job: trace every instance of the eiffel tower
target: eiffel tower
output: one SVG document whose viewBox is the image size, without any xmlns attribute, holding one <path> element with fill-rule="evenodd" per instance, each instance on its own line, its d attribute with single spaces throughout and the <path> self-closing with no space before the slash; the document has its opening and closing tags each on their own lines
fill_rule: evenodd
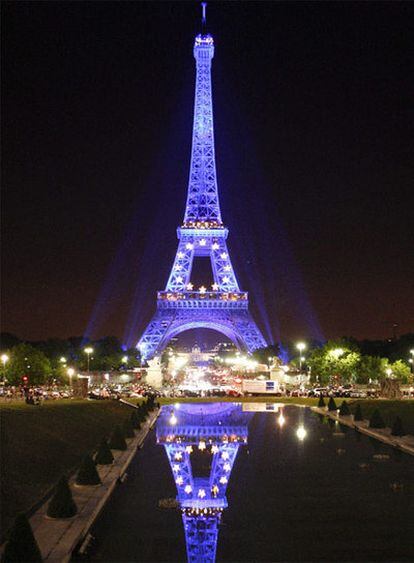
<svg viewBox="0 0 414 563">
<path fill-rule="evenodd" d="M 195 328 L 210 328 L 222 333 L 235 343 L 238 348 L 249 352 L 266 346 L 266 342 L 248 310 L 248 293 L 240 290 L 227 247 L 228 230 L 222 222 L 218 193 L 215 156 L 212 97 L 211 66 L 214 53 L 214 37 L 204 32 L 196 36 L 193 52 L 196 63 L 196 76 L 194 114 L 191 159 L 187 199 L 184 222 L 177 230 L 178 248 L 169 278 L 164 291 L 159 291 L 157 295 L 157 310 L 141 337 L 137 345 L 144 361 L 160 354 L 171 338 L 184 331 Z M 191 280 L 193 262 L 195 257 L 210 257 L 214 283 L 209 287 L 195 288 Z M 205 6 L 203 2 L 203 28 L 205 28 Z"/>
<path fill-rule="evenodd" d="M 178 507 L 181 512 L 184 528 L 188 563 L 215 563 L 219 528 L 222 514 L 228 505 L 226 494 L 227 487 L 240 446 L 246 446 L 248 441 L 248 424 L 253 414 L 243 412 L 241 404 L 227 403 L 214 404 L 181 404 L 178 410 L 164 406 L 157 421 L 156 431 L 157 443 L 165 447 L 177 490 Z M 193 473 L 192 458 L 198 448 L 207 461 L 210 468 L 209 476 L 199 477 Z"/>
</svg>

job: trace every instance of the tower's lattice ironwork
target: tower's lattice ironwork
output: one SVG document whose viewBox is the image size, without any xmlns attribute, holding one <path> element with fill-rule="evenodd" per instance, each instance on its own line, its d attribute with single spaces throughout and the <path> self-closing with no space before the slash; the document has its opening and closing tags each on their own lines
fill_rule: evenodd
<svg viewBox="0 0 414 563">
<path fill-rule="evenodd" d="M 216 559 L 216 551 L 220 521 L 223 510 L 228 506 L 226 495 L 227 486 L 239 448 L 246 445 L 248 440 L 248 423 L 252 414 L 242 412 L 241 405 L 219 403 L 206 405 L 180 405 L 180 409 L 174 414 L 174 409 L 164 406 L 157 422 L 157 443 L 164 446 L 166 451 L 177 490 L 177 499 L 183 520 L 187 552 L 188 563 L 214 563 Z M 197 448 L 209 459 L 210 471 L 208 476 L 198 477 L 194 475 L 191 458 Z"/>
<path fill-rule="evenodd" d="M 177 229 L 178 248 L 165 290 L 158 292 L 156 313 L 146 328 L 138 343 L 143 358 L 148 359 L 161 352 L 171 338 L 188 329 L 201 327 L 214 329 L 226 335 L 240 348 L 250 352 L 257 348 L 266 346 L 266 342 L 248 310 L 248 293 L 240 291 L 227 247 L 228 230 L 222 223 L 218 194 L 214 138 L 211 74 L 211 66 L 214 53 L 214 43 L 211 34 L 202 34 L 195 38 L 194 55 L 196 62 L 196 80 L 191 160 L 185 217 L 182 226 Z M 194 257 L 210 256 L 214 283 L 209 287 L 195 288 L 191 280 L 191 275 Z"/>
</svg>

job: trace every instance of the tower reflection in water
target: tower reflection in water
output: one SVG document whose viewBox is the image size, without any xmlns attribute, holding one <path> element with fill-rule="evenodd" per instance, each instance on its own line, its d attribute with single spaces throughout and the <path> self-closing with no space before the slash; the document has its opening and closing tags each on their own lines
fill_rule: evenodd
<svg viewBox="0 0 414 563">
<path fill-rule="evenodd" d="M 162 407 L 157 423 L 157 443 L 164 446 L 167 454 L 177 490 L 177 499 L 184 526 L 188 563 L 215 562 L 218 534 L 218 528 L 223 510 L 228 506 L 226 495 L 227 487 L 239 448 L 246 445 L 248 440 L 248 423 L 253 413 L 242 412 L 241 404 L 226 403 L 184 404 Z"/>
</svg>

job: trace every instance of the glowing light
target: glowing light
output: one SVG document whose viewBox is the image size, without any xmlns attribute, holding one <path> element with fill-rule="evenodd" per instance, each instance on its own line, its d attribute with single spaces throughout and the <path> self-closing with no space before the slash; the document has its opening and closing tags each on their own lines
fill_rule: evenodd
<svg viewBox="0 0 414 563">
<path fill-rule="evenodd" d="M 205 239 L 201 239 L 199 242 L 199 245 L 204 247 L 205 245 L 206 247 L 207 241 Z"/>
<path fill-rule="evenodd" d="M 228 272 L 229 271 L 231 270 L 231 266 L 230 265 L 226 265 L 224 268 L 224 270 Z"/>
<path fill-rule="evenodd" d="M 301 352 L 306 349 L 306 344 L 303 342 L 299 342 L 296 344 L 296 348 Z"/>
<path fill-rule="evenodd" d="M 229 455 L 228 452 L 223 452 L 221 456 L 223 460 L 227 460 L 229 459 Z"/>
<path fill-rule="evenodd" d="M 187 453 L 191 454 L 193 451 L 193 449 L 191 445 L 187 446 L 186 445 L 186 449 L 185 447 Z"/>
<path fill-rule="evenodd" d="M 177 476 L 176 483 L 178 485 L 182 485 L 183 483 L 183 479 L 180 475 L 178 478 Z"/>
<path fill-rule="evenodd" d="M 218 250 L 219 248 L 219 244 L 215 242 L 215 243 L 212 244 L 212 249 L 214 250 Z"/>
<path fill-rule="evenodd" d="M 182 276 L 177 276 L 176 278 L 176 282 L 178 283 L 182 283 L 183 281 L 183 280 Z"/>
<path fill-rule="evenodd" d="M 10 359 L 8 355 L 6 354 L 2 354 L 0 360 L 1 358 L 1 360 L 3 364 L 3 368 L 4 368 L 6 364 L 9 360 Z"/>
<path fill-rule="evenodd" d="M 286 421 L 286 420 L 284 416 L 282 411 L 281 411 L 278 417 L 277 421 L 278 425 L 282 428 L 284 425 Z"/>
<path fill-rule="evenodd" d="M 215 484 L 212 488 L 212 493 L 214 496 L 218 494 L 219 490 L 218 486 L 216 485 Z"/>
<path fill-rule="evenodd" d="M 341 348 L 337 348 L 332 350 L 329 352 L 329 355 L 333 356 L 336 360 L 337 359 L 345 353 L 343 349 Z"/>
<path fill-rule="evenodd" d="M 186 485 L 184 489 L 185 493 L 187 494 L 191 494 L 192 490 L 192 487 L 190 485 Z"/>
<path fill-rule="evenodd" d="M 219 285 L 217 283 L 213 283 L 212 286 L 213 291 L 217 291 L 219 289 Z"/>
<path fill-rule="evenodd" d="M 178 271 L 182 270 L 182 266 L 179 264 L 178 263 L 175 267 L 175 270 Z"/>
<path fill-rule="evenodd" d="M 60 362 L 62 363 L 66 363 L 67 361 L 67 359 L 66 358 L 62 356 L 61 358 L 60 356 Z"/>
<path fill-rule="evenodd" d="M 174 459 L 178 461 L 182 460 L 182 454 L 181 452 L 177 452 L 174 457 Z"/>
<path fill-rule="evenodd" d="M 88 355 L 92 354 L 94 350 L 93 349 L 92 347 L 86 347 L 84 350 L 84 352 Z"/>
<path fill-rule="evenodd" d="M 392 373 L 393 373 L 391 368 L 387 368 L 385 371 L 388 377 L 390 377 Z"/>
<path fill-rule="evenodd" d="M 223 279 L 223 283 L 229 283 L 230 279 L 228 276 L 224 276 Z"/>
<path fill-rule="evenodd" d="M 189 289 L 190 291 L 193 290 L 193 286 L 194 287 L 192 283 L 188 283 L 186 287 L 188 291 Z"/>
<path fill-rule="evenodd" d="M 230 463 L 225 463 L 223 466 L 224 471 L 229 472 L 230 472 L 231 468 Z"/>
<path fill-rule="evenodd" d="M 128 355 L 127 357 L 126 355 L 122 357 L 122 363 L 126 364 L 127 362 L 128 364 L 128 358 L 129 360 Z"/>
<path fill-rule="evenodd" d="M 301 441 L 303 441 L 307 435 L 307 432 L 303 425 L 300 425 L 296 431 L 296 434 L 297 438 Z"/>
<path fill-rule="evenodd" d="M 206 292 L 206 288 L 205 286 L 201 286 L 199 289 L 200 293 L 204 293 L 203 294 Z"/>
<path fill-rule="evenodd" d="M 68 368 L 67 371 L 67 373 L 70 378 L 74 375 L 75 371 L 73 368 Z"/>
<path fill-rule="evenodd" d="M 174 464 L 172 467 L 172 468 L 174 472 L 178 472 L 180 469 L 179 465 L 178 464 Z"/>
<path fill-rule="evenodd" d="M 211 448 L 211 452 L 214 454 L 216 454 L 219 450 L 218 446 L 214 445 Z"/>
<path fill-rule="evenodd" d="M 220 254 L 221 259 L 227 259 L 228 256 L 227 253 L 224 252 Z"/>
<path fill-rule="evenodd" d="M 177 424 L 177 419 L 174 413 L 173 412 L 169 420 L 170 425 L 174 426 L 175 425 Z"/>
<path fill-rule="evenodd" d="M 198 495 L 200 498 L 204 498 L 206 495 L 206 493 L 204 489 L 199 489 L 198 494 Z"/>
<path fill-rule="evenodd" d="M 229 481 L 228 480 L 225 476 L 222 476 L 219 481 L 220 481 L 220 483 L 224 485 L 225 484 Z"/>
<path fill-rule="evenodd" d="M 184 253 L 180 251 L 177 253 L 177 257 L 179 258 L 183 258 L 184 257 Z"/>
<path fill-rule="evenodd" d="M 193 250 L 194 246 L 192 243 L 187 243 L 186 245 L 186 249 L 189 250 Z"/>
<path fill-rule="evenodd" d="M 206 442 L 202 440 L 201 439 L 198 445 L 198 449 L 202 451 L 206 449 Z"/>
</svg>

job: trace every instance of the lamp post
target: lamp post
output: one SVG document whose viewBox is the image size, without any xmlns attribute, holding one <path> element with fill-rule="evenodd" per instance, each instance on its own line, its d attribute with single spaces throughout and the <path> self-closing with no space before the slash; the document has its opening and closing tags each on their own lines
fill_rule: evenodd
<svg viewBox="0 0 414 563">
<path fill-rule="evenodd" d="M 72 387 L 72 378 L 75 372 L 76 371 L 72 368 L 70 366 L 67 370 L 67 375 L 68 373 L 70 383 L 70 387 Z"/>
<path fill-rule="evenodd" d="M 7 354 L 3 354 L 1 355 L 1 359 L 3 366 L 3 382 L 5 379 L 5 371 L 6 365 L 10 358 L 9 357 Z"/>
<path fill-rule="evenodd" d="M 302 362 L 304 361 L 303 352 L 306 348 L 306 344 L 304 342 L 300 342 L 296 344 L 296 348 L 298 349 L 300 354 L 299 359 L 300 366 L 299 364 L 300 373 L 302 370 Z"/>
<path fill-rule="evenodd" d="M 89 374 L 90 360 L 90 356 L 93 352 L 94 351 L 92 347 L 86 347 L 84 350 L 84 351 L 87 355 L 87 371 Z"/>
</svg>

